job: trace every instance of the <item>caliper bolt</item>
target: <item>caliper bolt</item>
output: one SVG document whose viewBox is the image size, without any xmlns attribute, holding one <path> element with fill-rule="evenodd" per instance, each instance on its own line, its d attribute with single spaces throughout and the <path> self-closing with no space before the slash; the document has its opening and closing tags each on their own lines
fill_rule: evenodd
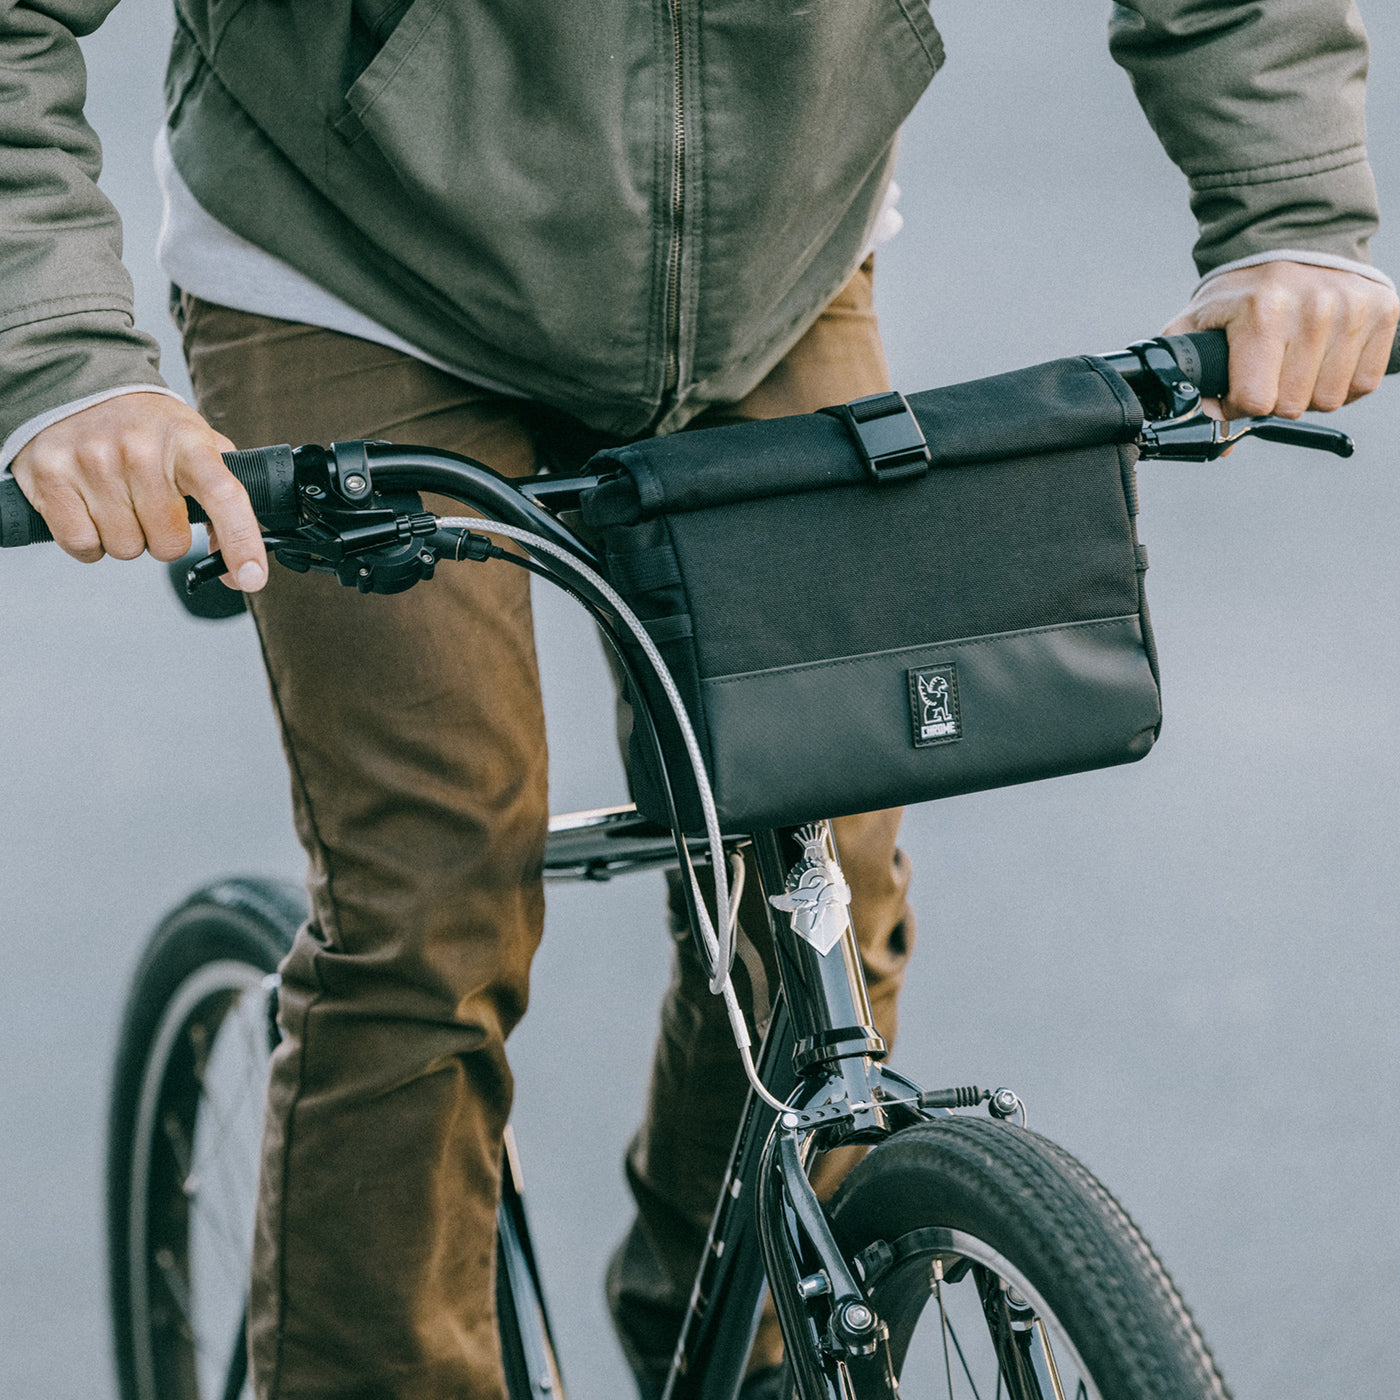
<svg viewBox="0 0 1400 1400">
<path fill-rule="evenodd" d="M 868 1329 L 874 1324 L 874 1315 L 868 1307 L 861 1303 L 850 1303 L 843 1309 L 842 1318 L 844 1325 L 853 1332 L 859 1333 Z"/>
<path fill-rule="evenodd" d="M 1010 1118 L 1019 1111 L 1024 1111 L 1018 1096 L 1011 1089 L 1003 1087 L 999 1089 L 991 1096 L 988 1106 L 990 1113 L 997 1118 L 1004 1120 Z"/>
</svg>

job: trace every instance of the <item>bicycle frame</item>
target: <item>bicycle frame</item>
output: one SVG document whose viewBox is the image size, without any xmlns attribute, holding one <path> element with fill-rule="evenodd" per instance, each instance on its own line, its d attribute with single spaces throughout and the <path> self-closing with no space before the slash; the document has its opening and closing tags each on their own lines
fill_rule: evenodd
<svg viewBox="0 0 1400 1400">
<path fill-rule="evenodd" d="M 840 882 L 840 867 L 826 822 L 817 827 L 764 832 L 736 844 L 749 849 L 764 898 L 779 984 L 757 1061 L 760 1078 L 773 1095 L 791 1103 L 780 1124 L 776 1112 L 751 1091 L 740 1122 L 663 1400 L 732 1400 L 739 1390 L 759 1317 L 765 1280 L 770 1282 L 798 1388 L 805 1400 L 841 1400 L 818 1358 L 823 1344 L 806 1306 L 815 1297 L 827 1298 L 832 1327 L 857 1356 L 877 1351 L 881 1340 L 878 1318 L 856 1328 L 842 1323 L 842 1312 L 863 1306 L 857 1282 L 831 1239 L 803 1166 L 810 1149 L 876 1140 L 928 1114 L 917 1106 L 918 1088 L 880 1066 L 886 1047 L 873 1026 L 865 980 L 849 918 L 841 906 L 840 931 L 824 952 L 794 927 L 798 916 L 774 907 L 820 843 L 827 861 L 822 877 Z M 615 808 L 552 821 L 545 877 L 607 879 L 615 874 L 676 864 L 670 834 L 642 819 L 630 808 Z M 502 1207 L 504 1246 L 521 1252 L 509 1269 L 510 1285 L 525 1284 L 514 1311 L 530 1334 L 521 1349 L 536 1358 L 530 1392 L 544 1398 L 558 1385 L 549 1329 L 511 1172 L 509 1193 Z"/>
</svg>

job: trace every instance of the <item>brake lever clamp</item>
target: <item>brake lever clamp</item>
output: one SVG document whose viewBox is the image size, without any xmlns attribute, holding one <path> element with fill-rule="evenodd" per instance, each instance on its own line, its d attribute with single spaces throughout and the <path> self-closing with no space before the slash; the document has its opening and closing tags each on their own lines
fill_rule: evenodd
<svg viewBox="0 0 1400 1400">
<path fill-rule="evenodd" d="M 1273 417 L 1250 418 L 1233 425 L 1198 412 L 1189 417 L 1148 424 L 1143 428 L 1140 441 L 1142 458 L 1183 461 L 1208 462 L 1219 459 L 1237 443 L 1250 436 L 1287 445 L 1328 452 L 1345 459 L 1354 453 L 1354 443 L 1347 434 L 1315 424 Z"/>
<path fill-rule="evenodd" d="M 1135 342 L 1128 348 L 1138 359 L 1152 393 L 1145 387 L 1138 390 L 1144 406 L 1150 418 L 1163 422 L 1174 422 L 1191 419 L 1199 411 L 1202 397 L 1199 389 L 1183 370 L 1166 344 L 1160 338 Z"/>
<path fill-rule="evenodd" d="M 428 539 L 437 529 L 436 515 L 423 511 L 418 497 L 399 496 L 388 500 L 375 496 L 363 508 L 305 504 L 306 522 L 295 531 L 271 539 L 270 547 L 280 564 L 302 574 L 312 569 L 335 574 L 340 583 L 364 593 L 391 594 L 401 592 L 432 575 L 439 555 Z"/>
</svg>

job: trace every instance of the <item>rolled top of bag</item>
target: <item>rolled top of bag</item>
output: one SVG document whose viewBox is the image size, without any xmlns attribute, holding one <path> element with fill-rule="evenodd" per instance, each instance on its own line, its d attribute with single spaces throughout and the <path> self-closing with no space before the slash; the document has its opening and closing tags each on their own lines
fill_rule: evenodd
<svg viewBox="0 0 1400 1400">
<path fill-rule="evenodd" d="M 815 413 L 652 438 L 596 454 L 588 469 L 599 474 L 620 470 L 621 476 L 589 492 L 582 503 L 585 522 L 595 530 L 675 512 L 870 481 L 868 463 L 839 415 Z M 1065 447 L 1133 441 L 1143 426 L 1141 405 L 1118 374 L 1094 357 L 1080 357 L 910 395 L 907 402 L 927 441 L 933 469 L 1055 451 Z"/>
</svg>

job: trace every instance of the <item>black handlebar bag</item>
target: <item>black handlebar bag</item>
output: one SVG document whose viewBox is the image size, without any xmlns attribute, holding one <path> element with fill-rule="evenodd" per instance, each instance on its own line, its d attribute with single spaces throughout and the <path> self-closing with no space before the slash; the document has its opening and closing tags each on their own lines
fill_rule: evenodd
<svg viewBox="0 0 1400 1400">
<path fill-rule="evenodd" d="M 679 685 L 702 749 L 726 833 L 786 825 L 1061 775 L 1140 759 L 1155 741 L 1161 718 L 1156 659 L 1142 584 L 1147 559 L 1136 538 L 1135 466 L 1142 408 L 1123 380 L 1101 361 L 1081 357 L 915 395 L 882 394 L 822 413 L 677 434 L 616 448 L 594 458 L 590 469 L 610 474 L 582 499 L 583 519 L 602 539 L 606 573 L 644 623 Z M 634 729 L 630 755 L 632 795 L 643 814 L 666 824 L 667 807 L 653 752 Z M 667 751 L 679 741 L 658 688 L 648 697 Z M 686 829 L 703 824 L 691 785 L 677 782 L 676 795 Z"/>
</svg>

